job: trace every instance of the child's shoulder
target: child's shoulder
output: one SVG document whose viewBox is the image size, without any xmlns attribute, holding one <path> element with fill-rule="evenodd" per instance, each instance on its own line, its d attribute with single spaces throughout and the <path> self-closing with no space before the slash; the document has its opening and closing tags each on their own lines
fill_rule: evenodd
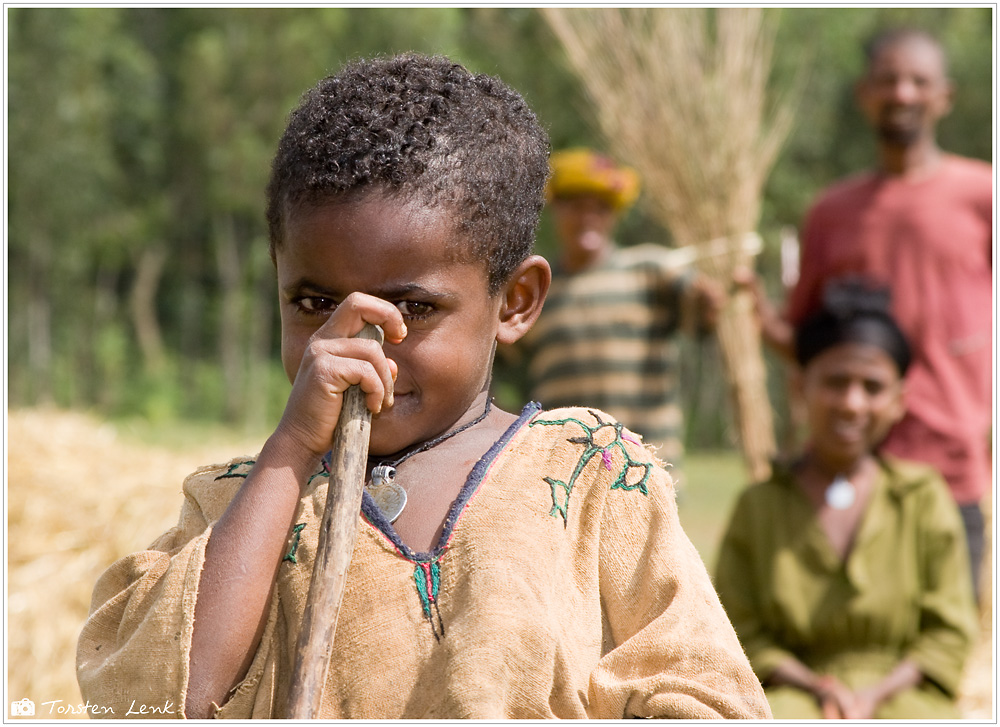
<svg viewBox="0 0 1000 727">
<path fill-rule="evenodd" d="M 654 448 L 644 444 L 641 437 L 627 428 L 613 416 L 599 409 L 586 407 L 564 407 L 537 411 L 528 422 L 528 427 L 536 441 L 546 448 L 556 448 L 576 452 L 581 457 L 588 459 L 600 453 L 603 463 L 609 464 L 611 456 L 615 451 L 620 452 L 627 463 L 642 463 L 666 469 L 667 465 L 656 457 Z"/>
<path fill-rule="evenodd" d="M 227 462 L 202 466 L 186 477 L 183 484 L 183 492 L 186 500 L 196 505 L 210 523 L 221 516 L 255 463 L 256 455 L 231 458 Z"/>
</svg>

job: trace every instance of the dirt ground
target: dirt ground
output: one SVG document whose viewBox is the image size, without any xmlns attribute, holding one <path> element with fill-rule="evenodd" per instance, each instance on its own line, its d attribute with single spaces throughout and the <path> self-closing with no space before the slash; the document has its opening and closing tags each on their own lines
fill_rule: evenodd
<svg viewBox="0 0 1000 727">
<path fill-rule="evenodd" d="M 111 425 L 82 414 L 33 410 L 7 412 L 7 619 L 8 692 L 9 700 L 32 699 L 38 719 L 84 719 L 74 669 L 76 639 L 89 611 L 90 593 L 99 574 L 119 557 L 142 548 L 174 524 L 180 507 L 182 478 L 198 466 L 254 452 L 262 442 L 215 436 L 185 448 L 143 445 Z M 969 662 L 961 703 L 966 719 L 993 720 L 993 635 L 992 598 L 983 611 L 983 631 Z M 992 579 L 985 588 L 992 593 Z"/>
</svg>

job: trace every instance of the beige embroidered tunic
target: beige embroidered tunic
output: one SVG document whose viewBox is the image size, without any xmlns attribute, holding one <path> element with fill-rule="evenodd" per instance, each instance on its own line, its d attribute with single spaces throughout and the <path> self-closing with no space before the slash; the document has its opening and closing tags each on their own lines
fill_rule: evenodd
<svg viewBox="0 0 1000 727">
<path fill-rule="evenodd" d="M 453 507 L 440 543 L 431 553 L 414 553 L 401 542 L 366 493 L 321 709 L 324 718 L 407 719 L 430 718 L 508 719 L 659 717 L 688 718 L 768 718 L 768 705 L 698 555 L 679 524 L 671 480 L 635 437 L 603 413 L 578 408 L 540 412 L 532 404 L 477 465 Z M 187 478 L 180 523 L 146 550 L 120 559 L 100 578 L 78 649 L 78 675 L 84 698 L 123 716 L 131 704 L 175 705 L 178 717 L 185 700 L 193 618 L 205 547 L 213 526 L 253 465 L 237 459 L 227 465 L 203 468 Z M 294 650 L 306 598 L 328 479 L 319 473 L 304 491 L 288 553 L 279 572 L 266 628 L 249 672 L 216 714 L 225 718 L 281 718 L 285 713 Z"/>
</svg>

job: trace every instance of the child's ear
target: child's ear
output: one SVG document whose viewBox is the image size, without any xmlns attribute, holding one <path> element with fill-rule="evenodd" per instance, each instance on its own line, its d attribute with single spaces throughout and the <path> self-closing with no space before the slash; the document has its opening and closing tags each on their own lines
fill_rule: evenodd
<svg viewBox="0 0 1000 727">
<path fill-rule="evenodd" d="M 514 272 L 502 293 L 502 299 L 499 311 L 499 325 L 496 336 L 497 343 L 510 344 L 520 339 L 532 326 L 540 314 L 551 280 L 551 269 L 548 262 L 542 256 L 532 255 L 523 261 Z"/>
</svg>

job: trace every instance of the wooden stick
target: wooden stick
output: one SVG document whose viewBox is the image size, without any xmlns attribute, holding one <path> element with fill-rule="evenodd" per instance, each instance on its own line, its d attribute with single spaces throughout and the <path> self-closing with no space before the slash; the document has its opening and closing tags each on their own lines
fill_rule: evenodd
<svg viewBox="0 0 1000 727">
<path fill-rule="evenodd" d="M 288 705 L 288 719 L 317 719 L 328 671 L 336 626 L 348 569 L 353 554 L 357 533 L 357 525 L 365 481 L 371 417 L 364 400 L 364 394 L 356 384 L 345 392 L 340 417 L 333 435 L 329 482 L 325 512 L 321 523 L 313 572 L 297 646 Z M 381 346 L 384 339 L 382 329 L 367 323 L 357 337 L 377 340 Z"/>
</svg>

